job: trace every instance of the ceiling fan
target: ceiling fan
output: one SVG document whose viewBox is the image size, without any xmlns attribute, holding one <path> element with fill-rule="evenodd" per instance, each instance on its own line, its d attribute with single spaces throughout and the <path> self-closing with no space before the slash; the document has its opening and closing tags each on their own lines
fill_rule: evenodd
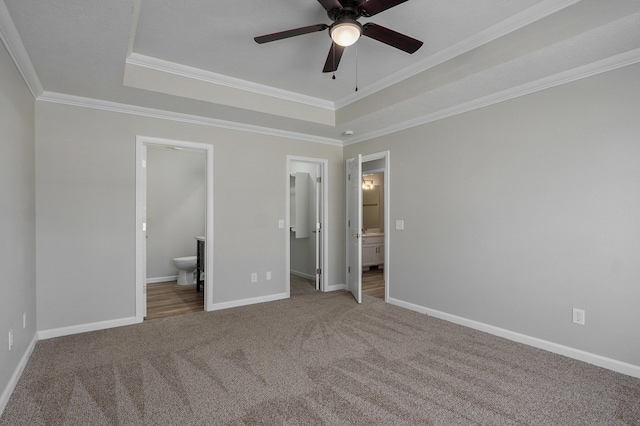
<svg viewBox="0 0 640 426">
<path fill-rule="evenodd" d="M 374 23 L 360 24 L 357 20 L 361 17 L 370 17 L 400 4 L 408 0 L 318 0 L 327 12 L 329 18 L 334 22 L 330 25 L 324 24 L 312 25 L 260 36 L 253 38 L 257 43 L 261 44 L 328 29 L 333 42 L 322 72 L 331 72 L 336 71 L 345 48 L 353 44 L 363 35 L 371 38 L 411 54 L 418 50 L 423 44 L 423 42 Z"/>
</svg>

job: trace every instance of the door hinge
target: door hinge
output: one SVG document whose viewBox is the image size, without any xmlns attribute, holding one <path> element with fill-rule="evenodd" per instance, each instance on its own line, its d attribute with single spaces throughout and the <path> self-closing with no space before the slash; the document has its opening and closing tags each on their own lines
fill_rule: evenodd
<svg viewBox="0 0 640 426">
<path fill-rule="evenodd" d="M 348 221 L 348 227 L 352 226 L 351 225 L 351 221 L 349 219 Z"/>
<path fill-rule="evenodd" d="M 348 268 L 348 273 L 352 272 L 351 271 L 350 265 Z"/>
<path fill-rule="evenodd" d="M 317 177 L 316 180 L 317 183 L 321 183 L 322 182 L 322 178 L 321 177 Z"/>
<path fill-rule="evenodd" d="M 319 267 L 316 271 L 317 276 L 318 275 L 322 275 L 320 274 L 322 273 L 320 268 Z"/>
<path fill-rule="evenodd" d="M 348 175 L 348 180 L 352 179 L 351 178 L 351 176 L 349 173 Z"/>
</svg>

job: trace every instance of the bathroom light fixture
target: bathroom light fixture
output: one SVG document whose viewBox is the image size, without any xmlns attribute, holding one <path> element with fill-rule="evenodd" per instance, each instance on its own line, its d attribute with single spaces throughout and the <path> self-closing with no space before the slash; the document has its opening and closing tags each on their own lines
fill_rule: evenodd
<svg viewBox="0 0 640 426">
<path fill-rule="evenodd" d="M 369 190 L 374 188 L 373 181 L 374 180 L 364 180 L 363 178 L 362 183 L 362 189 L 365 190 Z"/>
<path fill-rule="evenodd" d="M 353 45 L 360 37 L 363 31 L 361 24 L 354 19 L 348 18 L 343 18 L 338 20 L 331 26 L 329 31 L 332 39 L 338 45 L 345 47 Z"/>
</svg>

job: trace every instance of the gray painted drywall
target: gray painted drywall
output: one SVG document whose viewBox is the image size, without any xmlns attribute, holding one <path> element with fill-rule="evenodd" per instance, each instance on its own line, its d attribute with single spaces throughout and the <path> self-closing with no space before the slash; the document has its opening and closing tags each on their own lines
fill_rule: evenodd
<svg viewBox="0 0 640 426">
<path fill-rule="evenodd" d="M 405 231 L 391 230 L 390 297 L 635 365 L 640 365 L 640 212 L 640 65 L 634 65 L 582 80 L 345 148 L 345 157 L 390 150 L 391 163 L 391 223 L 404 219 Z M 573 307 L 586 310 L 586 326 L 571 324 Z"/>
<path fill-rule="evenodd" d="M 196 255 L 196 236 L 205 236 L 206 196 L 206 159 L 205 152 L 200 150 L 177 150 L 149 145 L 147 155 L 147 279 L 168 277 L 177 275 L 178 271 L 173 262 L 172 258 Z"/>
<path fill-rule="evenodd" d="M 315 277 L 315 234 L 311 232 L 314 228 L 315 219 L 316 191 L 316 186 L 315 182 L 318 175 L 318 165 L 313 163 L 296 161 L 291 161 L 290 166 L 291 173 L 301 172 L 309 174 L 309 188 L 307 201 L 309 206 L 308 212 L 309 238 L 296 238 L 293 232 L 290 232 L 290 267 L 291 271 L 299 275 L 309 277 Z"/>
<path fill-rule="evenodd" d="M 6 389 L 11 377 L 35 336 L 36 320 L 35 287 L 36 283 L 35 264 L 36 255 L 35 228 L 34 99 L 12 60 L 4 45 L 0 42 L 0 272 L 0 368 L 0 395 Z M 13 329 L 13 348 L 8 351 L 8 332 Z M 27 317 L 26 328 L 23 328 L 23 313 Z"/>
<path fill-rule="evenodd" d="M 328 279 L 330 285 L 344 284 L 344 201 L 342 148 L 290 139 L 193 124 L 36 101 L 36 119 L 37 217 L 38 329 L 45 330 L 135 316 L 135 151 L 136 135 L 212 144 L 214 153 L 214 245 L 213 304 L 285 293 L 285 249 L 289 231 L 278 227 L 278 221 L 285 218 L 286 155 L 328 159 L 329 165 L 329 190 L 333 197 L 329 213 L 332 226 L 328 237 L 331 269 Z M 258 283 L 251 283 L 251 272 L 258 272 Z M 267 271 L 272 271 L 272 281 L 264 280 Z"/>
</svg>

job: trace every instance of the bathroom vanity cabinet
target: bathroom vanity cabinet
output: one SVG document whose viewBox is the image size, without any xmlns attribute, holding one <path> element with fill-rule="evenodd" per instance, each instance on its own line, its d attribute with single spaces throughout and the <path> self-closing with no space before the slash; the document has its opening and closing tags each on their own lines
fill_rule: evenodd
<svg viewBox="0 0 640 426">
<path fill-rule="evenodd" d="M 380 268 L 384 267 L 384 234 L 378 234 L 370 235 L 364 234 L 362 244 L 362 265 L 364 270 L 368 270 L 372 266 L 377 266 Z"/>
</svg>

